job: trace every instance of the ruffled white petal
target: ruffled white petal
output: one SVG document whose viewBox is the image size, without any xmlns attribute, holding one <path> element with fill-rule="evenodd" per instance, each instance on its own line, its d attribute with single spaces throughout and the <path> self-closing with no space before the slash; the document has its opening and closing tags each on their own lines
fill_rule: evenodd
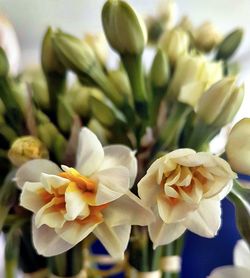
<svg viewBox="0 0 250 278">
<path fill-rule="evenodd" d="M 95 236 L 99 239 L 106 249 L 111 256 L 116 259 L 124 259 L 124 253 L 127 247 L 129 240 L 130 237 L 131 225 L 124 225 L 113 227 L 108 226 L 105 222 L 99 225 L 94 231 Z"/>
<path fill-rule="evenodd" d="M 65 220 L 63 214 L 59 211 L 53 210 L 53 206 L 55 203 L 53 199 L 52 201 L 43 206 L 35 215 L 35 224 L 37 228 L 39 228 L 43 225 L 45 224 L 51 228 L 58 228 L 62 227 L 65 222 Z"/>
<path fill-rule="evenodd" d="M 130 225 L 138 225 L 142 226 L 150 224 L 154 220 L 154 216 L 150 209 L 144 206 L 143 202 L 137 197 L 129 191 L 129 192 L 110 204 L 103 212 L 105 221 L 109 226 Z"/>
<path fill-rule="evenodd" d="M 22 192 L 20 198 L 20 205 L 29 210 L 35 213 L 43 206 L 45 205 L 44 201 L 41 198 L 37 192 L 43 188 L 43 185 L 39 182 L 27 182 L 23 185 Z"/>
<path fill-rule="evenodd" d="M 85 238 L 100 224 L 94 222 L 84 223 L 86 224 L 81 224 L 76 221 L 67 221 L 61 229 L 57 229 L 55 230 L 58 235 L 64 240 L 70 244 L 75 245 L 82 241 Z"/>
<path fill-rule="evenodd" d="M 160 190 L 160 186 L 157 184 L 156 179 L 156 175 L 152 173 L 153 174 L 148 174 L 143 177 L 139 182 L 137 186 L 138 188 L 138 195 L 147 206 L 152 206 L 156 202 L 158 194 L 159 194 Z"/>
<path fill-rule="evenodd" d="M 179 222 L 186 218 L 189 214 L 193 212 L 197 207 L 198 206 L 190 204 L 182 201 L 178 202 L 175 204 L 171 204 L 171 201 L 169 201 L 164 197 L 159 197 L 157 200 L 158 210 L 160 218 L 166 223 L 170 223 Z"/>
<path fill-rule="evenodd" d="M 55 233 L 54 229 L 49 228 L 48 226 L 44 225 L 39 228 L 36 228 L 35 224 L 33 222 L 32 229 L 32 237 L 34 246 L 38 254 L 39 254 L 46 257 L 55 256 L 62 253 L 67 251 L 73 247 L 73 245 L 72 245 L 67 242 L 63 240 Z"/>
<path fill-rule="evenodd" d="M 234 264 L 237 266 L 244 267 L 250 269 L 250 250 L 247 244 L 244 240 L 239 240 L 236 245 L 234 249 Z"/>
<path fill-rule="evenodd" d="M 118 166 L 122 166 L 128 169 L 130 177 L 130 186 L 133 186 L 137 173 L 137 161 L 135 156 L 135 152 L 131 151 L 131 149 L 125 146 L 121 145 L 110 145 L 112 146 L 108 146 L 104 147 L 104 155 L 105 155 L 103 163 L 101 167 L 101 169 L 105 169 L 112 168 Z"/>
<path fill-rule="evenodd" d="M 64 185 L 66 185 L 70 182 L 69 180 L 59 176 L 55 175 L 51 175 L 46 173 L 42 173 L 40 177 L 40 180 L 43 185 L 44 189 L 48 192 L 51 193 L 53 188 L 59 188 Z"/>
<path fill-rule="evenodd" d="M 99 205 L 107 203 L 112 201 L 118 198 L 128 191 L 129 187 L 129 173 L 126 167 L 119 166 L 107 169 L 98 172 L 93 178 L 99 180 L 97 187 L 96 201 L 96 205 Z"/>
<path fill-rule="evenodd" d="M 89 176 L 93 174 L 99 168 L 103 161 L 104 157 L 104 152 L 101 144 L 96 135 L 91 131 L 87 128 L 83 128 L 80 133 L 79 138 L 77 153 L 76 166 L 76 168 L 81 174 L 85 176 Z"/>
<path fill-rule="evenodd" d="M 193 232 L 201 236 L 210 238 L 215 236 L 217 233 L 220 227 L 221 223 L 221 210 L 220 201 L 211 199 L 207 199 L 209 200 L 203 200 L 201 201 L 198 209 L 194 212 L 188 215 L 187 220 L 186 218 L 184 222 L 183 220 L 183 225 L 188 229 Z"/>
<path fill-rule="evenodd" d="M 159 246 L 168 244 L 172 242 L 178 238 L 185 232 L 186 228 L 180 223 L 165 224 L 161 219 L 160 217 L 157 217 L 156 221 L 149 225 L 149 236 L 153 243 L 155 249 Z"/>
<path fill-rule="evenodd" d="M 228 266 L 224 266 L 222 267 L 217 268 L 206 278 L 246 278 L 250 277 L 250 270 L 245 268 L 240 267 Z"/>
<path fill-rule="evenodd" d="M 65 215 L 64 216 L 67 221 L 71 221 L 76 219 L 78 216 L 83 217 L 87 217 L 89 214 L 89 207 L 85 200 L 82 191 L 75 185 L 77 184 L 71 183 L 67 188 L 65 193 L 66 211 Z"/>
<path fill-rule="evenodd" d="M 16 174 L 16 182 L 19 188 L 22 188 L 25 182 L 29 181 L 30 182 L 36 182 L 40 181 L 40 177 L 41 173 L 45 173 L 55 175 L 59 173 L 60 169 L 56 164 L 51 161 L 44 159 L 34 159 L 36 160 L 31 160 L 22 165 L 18 170 Z"/>
</svg>

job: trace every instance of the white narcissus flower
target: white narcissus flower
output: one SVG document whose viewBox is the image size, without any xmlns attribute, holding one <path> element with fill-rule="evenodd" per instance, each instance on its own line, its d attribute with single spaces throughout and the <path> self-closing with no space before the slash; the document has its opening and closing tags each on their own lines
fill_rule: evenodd
<svg viewBox="0 0 250 278">
<path fill-rule="evenodd" d="M 208 277 L 209 278 L 249 278 L 250 276 L 250 250 L 247 244 L 244 240 L 239 240 L 236 245 L 234 251 L 234 266 L 224 266 L 216 268 Z"/>
<path fill-rule="evenodd" d="M 149 225 L 149 234 L 155 248 L 160 245 L 165 245 L 175 240 L 183 234 L 186 229 L 187 229 L 201 236 L 208 237 L 213 237 L 216 235 L 221 223 L 221 213 L 220 200 L 225 197 L 230 190 L 232 185 L 229 181 L 236 176 L 232 171 L 228 163 L 222 159 L 209 153 L 202 152 L 198 153 L 190 149 L 179 149 L 165 155 L 154 162 L 148 170 L 146 175 L 140 181 L 138 185 L 138 191 L 139 195 L 146 205 L 152 209 L 156 216 L 156 221 Z"/>
<path fill-rule="evenodd" d="M 152 212 L 144 206 L 140 199 L 131 193 L 129 189 L 134 182 L 137 172 L 137 162 L 133 152 L 127 147 L 120 145 L 107 146 L 103 148 L 96 136 L 88 128 L 83 128 L 80 133 L 76 165 L 75 169 L 62 165 L 62 170 L 55 164 L 47 159 L 31 160 L 19 168 L 16 177 L 17 184 L 22 190 L 20 201 L 21 205 L 34 213 L 32 230 L 34 246 L 40 255 L 47 256 L 53 256 L 66 251 L 81 241 L 92 232 L 96 235 L 113 257 L 122 258 L 129 240 L 131 225 L 146 225 L 153 220 Z"/>
</svg>

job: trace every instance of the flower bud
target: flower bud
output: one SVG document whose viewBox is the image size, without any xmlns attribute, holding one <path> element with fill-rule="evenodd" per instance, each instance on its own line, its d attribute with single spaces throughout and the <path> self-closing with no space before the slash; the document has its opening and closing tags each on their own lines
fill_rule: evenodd
<svg viewBox="0 0 250 278">
<path fill-rule="evenodd" d="M 15 140 L 12 145 L 8 153 L 8 156 L 13 165 L 17 166 L 18 167 L 22 165 L 24 163 L 30 160 L 35 159 L 44 158 L 48 158 L 49 156 L 47 148 L 44 145 L 38 138 L 31 136 L 24 136 Z"/>
<path fill-rule="evenodd" d="M 105 4 L 102 11 L 102 22 L 105 34 L 109 43 L 114 50 L 121 54 L 141 54 L 147 42 L 147 32 L 145 24 L 142 19 L 130 5 L 124 1 L 120 0 L 108 0 Z"/>
<path fill-rule="evenodd" d="M 2 15 L 0 15 L 0 39 L 1 37 L 0 45 L 4 50 L 6 54 L 8 61 L 10 69 L 10 73 L 15 75 L 18 73 L 20 66 L 21 55 L 20 54 L 20 47 L 18 41 L 17 36 L 14 29 L 12 25 L 7 18 Z"/>
<path fill-rule="evenodd" d="M 195 30 L 195 34 L 194 36 L 195 40 L 195 44 L 198 49 L 205 52 L 209 52 L 221 42 L 222 38 L 221 34 L 218 32 L 214 25 L 210 22 L 204 22 L 200 27 Z"/>
<path fill-rule="evenodd" d="M 185 31 L 193 36 L 194 32 L 194 28 L 193 24 L 188 16 L 183 16 L 177 25 L 177 27 L 182 29 L 185 30 Z"/>
<path fill-rule="evenodd" d="M 151 76 L 151 82 L 154 87 L 165 87 L 167 84 L 169 79 L 170 71 L 169 67 L 168 60 L 163 50 L 159 49 L 158 50 L 154 58 L 153 63 L 151 69 L 150 78 Z"/>
<path fill-rule="evenodd" d="M 67 96 L 63 95 L 58 97 L 58 105 L 57 114 L 58 124 L 60 128 L 63 132 L 69 132 L 71 129 L 73 121 L 73 118 L 75 114 L 73 109 L 69 102 L 68 101 Z"/>
<path fill-rule="evenodd" d="M 165 22 L 165 27 L 168 29 L 172 28 L 174 25 L 174 23 L 177 11 L 177 5 L 175 0 L 161 0 L 158 7 L 157 15 L 160 19 L 160 20 Z"/>
<path fill-rule="evenodd" d="M 233 170 L 239 173 L 250 175 L 250 143 L 249 139 L 250 135 L 250 118 L 245 118 L 241 120 L 232 128 L 232 129 L 229 135 L 228 140 L 226 147 L 226 152 L 227 158 Z"/>
<path fill-rule="evenodd" d="M 180 57 L 177 61 L 176 68 L 167 93 L 167 100 L 172 101 L 178 99 L 179 101 L 187 104 L 193 107 L 195 107 L 199 99 L 205 90 L 209 87 L 214 83 L 221 79 L 223 75 L 223 68 L 221 62 L 211 62 L 206 60 L 205 56 L 200 55 L 198 56 L 189 55 L 185 55 Z"/>
<path fill-rule="evenodd" d="M 230 58 L 235 52 L 239 46 L 242 40 L 243 36 L 243 30 L 241 29 L 236 29 L 236 30 L 232 32 L 227 36 L 224 39 L 219 46 L 217 52 L 216 59 L 218 60 L 223 59 L 221 60 L 226 60 Z"/>
<path fill-rule="evenodd" d="M 49 27 L 43 39 L 42 46 L 41 58 L 41 62 L 43 70 L 46 74 L 51 74 L 55 73 L 64 75 L 65 71 L 65 68 L 59 60 L 52 43 L 52 39 L 54 34 L 53 30 Z"/>
<path fill-rule="evenodd" d="M 104 128 L 105 127 L 101 125 L 99 121 L 94 118 L 91 118 L 88 124 L 88 128 L 93 132 L 94 132 L 102 144 L 104 145 L 108 144 L 108 140 L 110 136 L 110 131 L 109 133 L 108 129 Z"/>
<path fill-rule="evenodd" d="M 242 102 L 242 90 L 236 87 L 236 81 L 235 77 L 227 77 L 211 86 L 202 96 L 199 101 L 196 111 L 199 117 L 203 119 L 206 124 L 216 124 L 217 118 L 219 123 L 222 123 L 222 119 L 224 118 L 223 113 L 225 110 L 226 116 L 232 114 L 226 110 L 230 108 L 235 112 L 235 107 L 238 107 L 238 102 Z M 237 104 L 235 105 L 230 103 L 234 100 Z M 239 95 L 239 101 L 236 97 L 238 93 Z"/>
<path fill-rule="evenodd" d="M 91 111 L 93 115 L 99 122 L 105 126 L 110 127 L 117 123 L 118 122 L 123 124 L 127 122 L 124 116 L 109 100 L 109 99 L 104 96 L 101 92 L 96 90 L 94 93 L 93 91 L 90 99 L 90 103 Z"/>
<path fill-rule="evenodd" d="M 222 112 L 213 124 L 214 125 L 220 127 L 221 127 L 231 122 L 237 113 L 239 109 L 240 108 L 244 98 L 244 86 L 242 85 L 239 87 L 235 88 L 232 94 Z"/>
<path fill-rule="evenodd" d="M 99 34 L 95 35 L 89 33 L 84 36 L 84 41 L 91 47 L 100 63 L 103 64 L 105 64 L 107 60 L 108 54 L 108 45 L 105 38 L 103 34 Z"/>
<path fill-rule="evenodd" d="M 175 64 L 179 56 L 186 54 L 188 52 L 190 41 L 188 34 L 183 30 L 180 28 L 176 28 L 174 29 L 165 31 L 160 39 L 159 45 L 163 50 L 169 58 L 171 64 Z"/>
<path fill-rule="evenodd" d="M 88 73 L 92 67 L 96 64 L 96 60 L 94 52 L 91 48 L 86 42 L 82 41 L 75 37 L 65 33 L 58 31 L 53 36 L 52 42 L 58 57 L 61 62 L 67 68 L 72 70 L 76 72 L 81 72 Z"/>
</svg>

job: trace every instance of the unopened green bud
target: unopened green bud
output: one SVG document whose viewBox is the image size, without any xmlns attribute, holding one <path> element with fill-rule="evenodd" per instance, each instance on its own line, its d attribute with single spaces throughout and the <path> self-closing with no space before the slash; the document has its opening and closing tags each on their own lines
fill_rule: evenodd
<svg viewBox="0 0 250 278">
<path fill-rule="evenodd" d="M 105 126 L 110 127 L 119 122 L 120 123 L 125 124 L 126 120 L 124 116 L 107 98 L 98 91 L 95 91 L 97 92 L 92 93 L 90 101 L 91 111 L 93 115 L 99 122 Z"/>
<path fill-rule="evenodd" d="M 52 41 L 53 41 L 53 45 L 58 56 L 60 60 L 66 68 L 70 69 L 78 73 L 84 73 L 88 74 L 92 69 L 93 67 L 97 66 L 97 61 L 94 53 L 90 46 L 85 42 L 71 35 L 59 31 L 54 34 Z"/>
<path fill-rule="evenodd" d="M 112 70 L 108 72 L 108 76 L 111 81 L 114 85 L 119 93 L 120 93 L 126 97 L 131 97 L 132 95 L 131 87 L 129 81 L 127 74 L 122 70 Z"/>
<path fill-rule="evenodd" d="M 220 127 L 221 127 L 231 122 L 237 113 L 239 109 L 240 108 L 244 98 L 244 87 L 242 84 L 242 86 L 235 88 L 232 94 L 222 112 L 213 124 L 214 125 Z"/>
<path fill-rule="evenodd" d="M 9 71 L 9 63 L 5 52 L 1 46 L 0 49 L 0 77 L 7 76 Z"/>
<path fill-rule="evenodd" d="M 24 136 L 15 140 L 12 145 L 8 153 L 8 156 L 13 165 L 17 166 L 18 167 L 25 163 L 26 162 L 33 159 L 48 158 L 49 156 L 48 151 L 44 144 L 37 138 L 32 136 Z"/>
<path fill-rule="evenodd" d="M 55 73 L 60 74 L 64 74 L 65 72 L 65 68 L 61 62 L 60 62 L 54 49 L 52 41 L 53 35 L 54 34 L 52 29 L 49 27 L 43 39 L 42 46 L 41 60 L 43 71 L 47 74 L 53 74 Z"/>
<path fill-rule="evenodd" d="M 208 89 L 201 97 L 198 103 L 196 113 L 197 111 L 198 116 L 203 119 L 204 122 L 209 125 L 215 123 L 217 119 L 219 119 L 225 109 L 226 109 L 230 102 L 230 100 L 235 91 L 237 93 L 235 81 L 236 83 L 236 81 L 235 77 L 227 77 L 217 82 Z"/>
<path fill-rule="evenodd" d="M 58 105 L 57 114 L 58 124 L 60 128 L 63 132 L 68 132 L 71 130 L 74 114 L 75 114 L 73 109 L 70 103 L 68 102 L 67 97 L 68 96 L 63 95 L 58 97 Z"/>
<path fill-rule="evenodd" d="M 239 46 L 242 40 L 243 36 L 243 30 L 241 29 L 236 29 L 236 30 L 232 32 L 227 36 L 225 38 L 218 47 L 216 58 L 218 60 L 223 59 L 221 60 L 226 60 L 230 58 L 235 52 Z"/>
<path fill-rule="evenodd" d="M 105 4 L 102 11 L 102 22 L 105 33 L 108 41 L 112 48 L 116 51 L 121 54 L 141 54 L 147 42 L 147 32 L 145 24 L 142 19 L 130 5 L 124 1 L 120 0 L 108 0 Z"/>
<path fill-rule="evenodd" d="M 175 64 L 175 63 L 180 56 L 188 53 L 190 42 L 189 36 L 185 31 L 180 28 L 176 28 L 174 29 L 165 31 L 162 36 L 159 43 L 159 47 L 163 49 L 164 53 L 165 52 L 169 59 L 171 64 Z"/>
<path fill-rule="evenodd" d="M 6 111 L 5 105 L 4 104 L 1 98 L 0 100 L 0 115 L 3 115 Z"/>
<path fill-rule="evenodd" d="M 154 87 L 164 87 L 167 85 L 169 78 L 170 71 L 167 57 L 163 51 L 164 50 L 159 49 L 158 50 L 154 58 L 153 63 L 151 69 L 151 75 L 150 73 L 151 78 L 151 82 Z"/>
<path fill-rule="evenodd" d="M 90 112 L 90 108 L 89 101 L 92 89 L 92 88 L 82 86 L 78 83 L 75 83 L 70 90 L 67 95 L 67 97 L 72 107 L 77 114 L 83 117 L 88 117 Z"/>
<path fill-rule="evenodd" d="M 250 175 L 250 139 L 249 141 L 250 133 L 250 118 L 245 118 L 241 120 L 232 128 L 232 129 L 229 135 L 228 140 L 226 147 L 226 154 L 229 162 L 233 170 L 239 173 Z"/>
<path fill-rule="evenodd" d="M 95 35 L 89 33 L 84 36 L 84 40 L 93 50 L 96 56 L 100 63 L 104 65 L 106 63 L 108 56 L 108 45 L 104 35 L 103 34 L 99 34 Z"/>
<path fill-rule="evenodd" d="M 88 128 L 93 132 L 94 132 L 103 145 L 107 144 L 108 143 L 108 139 L 110 136 L 110 134 L 108 130 L 102 125 L 101 124 L 97 119 L 93 118 L 91 118 L 88 124 Z"/>
</svg>

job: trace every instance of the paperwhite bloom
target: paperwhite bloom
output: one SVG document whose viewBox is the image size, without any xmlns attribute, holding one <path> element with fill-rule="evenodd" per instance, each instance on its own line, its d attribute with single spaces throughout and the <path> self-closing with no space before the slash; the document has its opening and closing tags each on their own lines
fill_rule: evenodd
<svg viewBox="0 0 250 278">
<path fill-rule="evenodd" d="M 208 278 L 246 278 L 250 277 L 250 250 L 247 244 L 244 240 L 239 240 L 236 245 L 234 251 L 234 266 L 224 266 L 217 268 L 212 272 Z"/>
<path fill-rule="evenodd" d="M 63 172 L 56 164 L 48 160 L 32 160 L 24 164 L 18 171 L 16 176 L 17 184 L 22 189 L 21 198 L 21 205 L 34 213 L 33 222 L 33 242 L 38 253 L 44 256 L 53 256 L 64 252 L 83 240 L 88 235 L 93 232 L 106 248 L 109 253 L 114 257 L 122 258 L 128 243 L 131 225 L 146 225 L 151 221 L 153 216 L 149 209 L 144 208 L 142 201 L 130 192 L 129 188 L 134 182 L 137 171 L 137 162 L 133 152 L 127 147 L 120 145 L 107 146 L 103 148 L 96 136 L 88 128 L 83 128 L 80 133 L 76 165 L 75 169 L 62 165 Z"/>
<path fill-rule="evenodd" d="M 160 158 L 154 162 L 148 170 L 146 175 L 142 178 L 138 185 L 138 189 L 139 195 L 146 205 L 152 208 L 156 216 L 156 221 L 149 225 L 149 234 L 155 248 L 160 245 L 164 245 L 173 241 L 182 235 L 186 229 L 187 229 L 201 236 L 208 237 L 213 237 L 216 235 L 221 223 L 221 213 L 220 200 L 225 197 L 230 190 L 232 185 L 229 181 L 235 176 L 227 162 L 216 156 L 203 152 L 197 153 L 193 150 L 189 149 L 178 149 Z"/>
</svg>

